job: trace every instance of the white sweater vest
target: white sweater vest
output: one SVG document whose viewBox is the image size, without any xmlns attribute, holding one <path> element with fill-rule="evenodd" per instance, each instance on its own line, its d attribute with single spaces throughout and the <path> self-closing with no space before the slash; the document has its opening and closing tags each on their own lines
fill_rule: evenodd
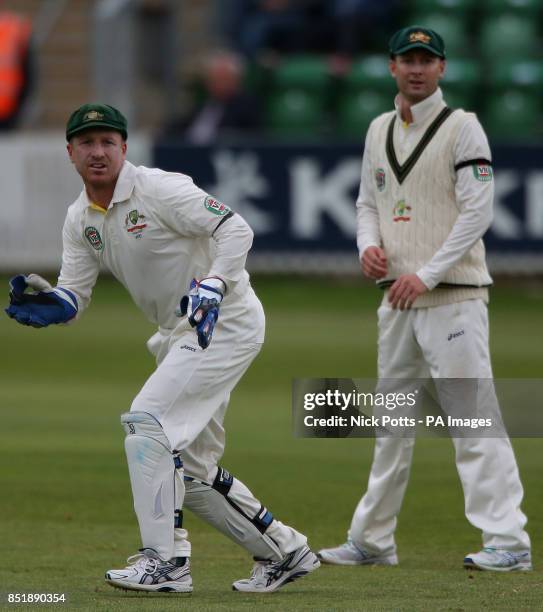
<svg viewBox="0 0 543 612">
<path fill-rule="evenodd" d="M 468 114 L 459 108 L 448 116 L 430 139 L 413 165 L 410 164 L 412 150 L 406 160 L 401 158 L 394 147 L 387 146 L 387 136 L 392 119 L 397 115 L 394 111 L 379 116 L 373 123 L 367 149 L 375 182 L 375 196 L 378 210 L 382 243 L 388 262 L 388 275 L 378 283 L 385 285 L 403 274 L 414 273 L 430 260 L 447 238 L 460 212 L 455 197 L 455 169 L 454 148 L 459 130 Z M 487 292 L 484 288 L 492 283 L 485 261 L 484 244 L 480 238 L 471 249 L 447 273 L 436 290 L 419 297 L 415 304 L 420 307 L 452 302 L 478 297 L 487 298 Z M 445 109 L 439 107 L 426 122 L 426 130 Z"/>
</svg>

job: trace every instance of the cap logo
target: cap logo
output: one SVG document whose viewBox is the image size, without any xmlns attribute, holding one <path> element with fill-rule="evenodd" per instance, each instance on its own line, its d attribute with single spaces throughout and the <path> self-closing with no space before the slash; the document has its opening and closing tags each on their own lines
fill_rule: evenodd
<svg viewBox="0 0 543 612">
<path fill-rule="evenodd" d="M 430 43 L 431 39 L 431 37 L 423 32 L 419 31 L 410 34 L 409 39 L 410 43 L 421 42 L 424 44 L 426 44 Z"/>
<path fill-rule="evenodd" d="M 104 116 L 103 114 L 95 110 L 89 112 L 84 115 L 83 121 L 90 121 L 103 120 Z"/>
</svg>

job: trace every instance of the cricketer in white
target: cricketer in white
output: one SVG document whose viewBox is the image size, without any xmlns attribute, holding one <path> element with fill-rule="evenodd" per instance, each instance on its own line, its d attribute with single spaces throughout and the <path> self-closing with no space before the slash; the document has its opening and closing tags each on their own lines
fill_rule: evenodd
<svg viewBox="0 0 543 612">
<path fill-rule="evenodd" d="M 378 314 L 378 377 L 387 392 L 406 390 L 407 380 L 434 378 L 443 410 L 447 411 L 447 394 L 455 395 L 454 379 L 492 379 L 488 337 L 487 300 L 491 279 L 486 268 L 482 238 L 492 219 L 493 184 L 490 151 L 484 131 L 474 114 L 447 108 L 437 84 L 445 69 L 443 40 L 435 31 L 413 25 L 396 33 L 390 41 L 390 68 L 399 90 L 394 110 L 379 116 L 371 124 L 366 137 L 359 196 L 357 202 L 357 239 L 363 273 L 386 289 Z M 531 570 L 530 539 L 524 528 L 527 520 L 521 509 L 523 490 L 510 440 L 505 436 L 500 438 L 455 438 L 456 464 L 464 492 L 466 518 L 482 532 L 483 550 L 464 557 L 464 567 L 496 571 Z M 366 493 L 355 510 L 345 545 L 319 551 L 320 560 L 337 565 L 397 564 L 394 534 L 409 475 L 414 445 L 414 438 L 378 437 Z M 492 384 L 482 385 L 471 408 L 471 416 L 499 417 L 499 407 Z"/>
<path fill-rule="evenodd" d="M 68 152 L 86 187 L 69 208 L 63 230 L 62 266 L 56 288 L 47 288 L 39 294 L 40 299 L 75 299 L 78 317 L 88 305 L 102 264 L 127 288 L 136 305 L 159 329 L 147 344 L 157 361 L 157 367 L 121 419 L 126 432 L 125 444 L 135 508 L 143 546 L 124 569 L 107 571 L 106 580 L 114 586 L 134 590 L 192 592 L 189 559 L 192 551 L 181 517 L 185 506 L 250 552 L 256 562 L 251 578 L 234 582 L 235 591 L 269 592 L 319 567 L 319 561 L 309 549 L 304 535 L 275 519 L 242 482 L 217 465 L 225 448 L 224 416 L 232 390 L 257 355 L 264 340 L 265 315 L 244 266 L 254 235 L 244 219 L 194 185 L 190 176 L 133 166 L 126 159 L 126 122 L 120 112 L 106 105 L 85 105 L 73 113 L 67 126 Z M 12 304 L 12 316 L 22 323 L 43 327 L 44 305 L 24 302 L 35 298 L 12 289 L 22 304 Z M 192 284 L 185 316 L 178 313 L 181 295 L 187 293 L 193 278 L 202 282 Z M 32 288 L 45 289 L 33 274 L 25 280 Z M 192 320 L 197 310 L 206 322 L 205 329 Z"/>
</svg>

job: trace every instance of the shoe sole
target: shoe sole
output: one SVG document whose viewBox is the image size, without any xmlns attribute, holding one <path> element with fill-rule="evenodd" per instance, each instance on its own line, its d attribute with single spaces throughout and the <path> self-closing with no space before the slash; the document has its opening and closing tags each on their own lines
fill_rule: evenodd
<svg viewBox="0 0 543 612">
<path fill-rule="evenodd" d="M 515 571 L 532 571 L 532 565 L 519 565 L 508 567 L 500 567 L 490 566 L 478 565 L 473 562 L 464 562 L 463 566 L 465 570 L 488 571 L 506 572 Z"/>
<path fill-rule="evenodd" d="M 295 566 L 290 572 L 286 574 L 277 582 L 264 589 L 239 589 L 234 585 L 232 585 L 232 590 L 239 592 L 256 593 L 260 593 L 273 592 L 287 584 L 293 582 L 302 577 L 312 572 L 320 567 L 320 563 L 318 557 L 312 552 L 314 558 L 311 566 L 307 567 L 303 567 L 298 569 Z"/>
<path fill-rule="evenodd" d="M 317 556 L 321 562 L 331 565 L 350 566 L 365 566 L 377 565 L 384 566 L 394 566 L 398 565 L 398 561 L 397 557 L 381 557 L 375 558 L 359 561 L 352 561 L 332 560 L 331 558 L 324 556 L 320 553 L 317 553 Z"/>
<path fill-rule="evenodd" d="M 129 586 L 124 583 L 117 582 L 110 579 L 106 579 L 107 583 L 114 588 L 126 591 L 153 592 L 189 594 L 193 592 L 193 586 L 188 587 L 184 585 L 167 586 L 165 585 L 138 585 L 134 584 Z"/>
</svg>

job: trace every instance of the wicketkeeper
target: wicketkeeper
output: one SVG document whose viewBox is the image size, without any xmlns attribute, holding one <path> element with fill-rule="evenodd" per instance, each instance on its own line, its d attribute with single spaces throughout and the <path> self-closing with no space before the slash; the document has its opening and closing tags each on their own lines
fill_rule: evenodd
<svg viewBox="0 0 543 612">
<path fill-rule="evenodd" d="M 12 278 L 8 315 L 21 324 L 42 327 L 76 320 L 88 305 L 102 264 L 123 284 L 145 316 L 159 327 L 147 346 L 156 358 L 157 367 L 121 419 L 126 435 L 125 446 L 135 507 L 143 546 L 125 568 L 106 571 L 106 579 L 111 585 L 127 589 L 150 591 L 191 592 L 190 558 L 191 548 L 183 521 L 183 508 L 188 508 L 251 553 L 256 562 L 250 578 L 233 582 L 235 591 L 270 592 L 320 566 L 304 535 L 278 521 L 242 482 L 217 464 L 225 448 L 224 416 L 232 390 L 257 355 L 263 343 L 265 320 L 262 306 L 251 287 L 244 265 L 254 235 L 245 221 L 230 208 L 195 186 L 189 176 L 131 165 L 126 159 L 127 126 L 125 117 L 111 105 L 85 104 L 70 116 L 66 132 L 68 154 L 85 185 L 78 199 L 69 207 L 63 230 L 62 266 L 56 288 L 35 274 Z"/>
</svg>

